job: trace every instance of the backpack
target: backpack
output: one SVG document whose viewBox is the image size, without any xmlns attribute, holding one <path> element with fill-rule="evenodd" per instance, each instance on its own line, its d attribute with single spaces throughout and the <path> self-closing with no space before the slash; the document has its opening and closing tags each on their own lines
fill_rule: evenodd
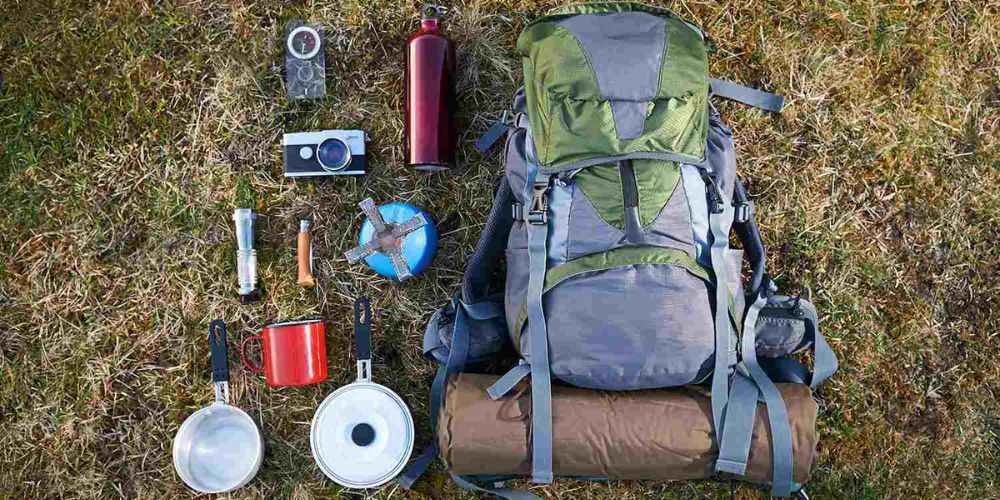
<svg viewBox="0 0 1000 500">
<path fill-rule="evenodd" d="M 531 379 L 531 480 L 544 484 L 552 481 L 551 381 L 589 389 L 625 391 L 707 384 L 711 389 L 711 417 L 719 452 L 714 471 L 737 478 L 744 473 L 758 398 L 765 403 L 773 448 L 772 495 L 788 496 L 803 487 L 792 482 L 791 436 L 785 405 L 774 382 L 806 384 L 814 389 L 837 370 L 837 359 L 821 335 L 816 308 L 806 299 L 781 295 L 767 273 L 764 248 L 754 217 L 754 206 L 736 172 L 736 156 L 731 133 L 711 103 L 713 94 L 779 113 L 783 98 L 708 77 L 706 37 L 699 29 L 666 10 L 633 3 L 590 3 L 560 8 L 526 26 L 516 45 L 523 59 L 524 83 L 503 118 L 476 146 L 483 149 L 505 132 L 505 174 L 495 193 L 493 208 L 463 277 L 462 291 L 433 315 L 424 338 L 424 355 L 442 365 L 432 387 L 431 412 L 435 423 L 446 378 L 480 362 L 503 357 L 513 350 L 521 361 L 488 390 L 491 398 L 502 398 L 523 378 Z M 408 487 L 439 451 L 434 443 L 400 479 Z M 489 293 L 497 263 L 507 261 L 503 294 Z M 791 357 L 811 350 L 811 368 Z M 730 248 L 730 232 L 734 232 L 743 249 Z M 741 279 L 744 258 L 748 265 L 748 280 Z M 476 487 L 466 478 L 454 478 L 465 487 Z"/>
</svg>

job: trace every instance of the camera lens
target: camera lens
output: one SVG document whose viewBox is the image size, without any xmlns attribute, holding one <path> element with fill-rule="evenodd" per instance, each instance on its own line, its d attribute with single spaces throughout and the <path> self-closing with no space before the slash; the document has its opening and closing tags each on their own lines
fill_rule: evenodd
<svg viewBox="0 0 1000 500">
<path fill-rule="evenodd" d="M 317 158 L 322 167 L 329 171 L 341 170 L 351 162 L 351 152 L 349 147 L 343 140 L 336 138 L 329 138 L 321 142 L 317 149 Z"/>
</svg>

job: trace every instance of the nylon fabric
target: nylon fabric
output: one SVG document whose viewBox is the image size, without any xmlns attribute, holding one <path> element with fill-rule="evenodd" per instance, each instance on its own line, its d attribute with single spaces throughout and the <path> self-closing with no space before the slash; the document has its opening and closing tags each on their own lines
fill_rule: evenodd
<svg viewBox="0 0 1000 500">
<path fill-rule="evenodd" d="M 530 374 L 530 366 L 526 364 L 522 363 L 512 368 L 495 383 L 487 389 L 488 393 L 492 400 L 497 400 L 508 394 L 517 384 Z"/>
<path fill-rule="evenodd" d="M 705 184 L 701 178 L 699 168 L 695 166 L 685 164 L 681 166 L 681 181 L 686 194 L 686 199 L 691 219 L 691 227 L 696 259 L 704 266 L 711 267 L 711 241 L 708 216 L 708 209 L 706 197 L 704 196 Z"/>
<path fill-rule="evenodd" d="M 622 231 L 626 226 L 622 182 L 617 164 L 603 164 L 588 168 L 573 177 L 573 183 L 588 199 L 601 219 L 609 225 Z"/>
<path fill-rule="evenodd" d="M 610 100 L 612 115 L 615 125 L 615 130 L 618 138 L 622 140 L 640 138 L 644 131 L 645 121 L 651 103 L 619 100 Z"/>
<path fill-rule="evenodd" d="M 640 151 L 624 153 L 589 157 L 553 166 L 542 166 L 538 172 L 551 175 L 558 174 L 562 176 L 571 176 L 587 168 L 606 163 L 615 163 L 626 160 L 650 160 L 669 161 L 705 167 L 708 163 L 706 159 L 678 153 L 657 151 Z"/>
<path fill-rule="evenodd" d="M 734 376 L 725 417 L 724 432 L 719 445 L 719 456 L 714 470 L 742 476 L 746 470 L 752 437 L 753 425 L 756 415 L 757 398 L 759 393 L 757 386 L 751 380 L 738 373 Z"/>
<path fill-rule="evenodd" d="M 680 267 L 695 276 L 704 280 L 710 284 L 712 279 L 708 271 L 698 263 L 683 253 L 669 248 L 645 247 L 630 247 L 626 246 L 603 252 L 586 255 L 552 268 L 548 272 L 543 293 L 547 293 L 562 282 L 575 276 L 593 272 L 610 270 L 619 267 L 639 265 L 672 265 Z M 527 317 L 526 309 L 522 306 L 517 315 L 509 320 L 513 331 L 520 332 Z"/>
<path fill-rule="evenodd" d="M 639 218 L 641 226 L 646 227 L 654 222 L 672 198 L 680 178 L 680 169 L 675 162 L 656 160 L 640 159 L 632 161 L 639 198 Z"/>
<path fill-rule="evenodd" d="M 687 195 L 682 182 L 676 182 L 671 191 L 670 197 L 657 215 L 645 228 L 645 240 L 647 244 L 656 246 L 676 249 L 684 252 L 694 259 L 696 255 L 696 250 L 693 238 L 692 219 L 687 200 Z"/>
<path fill-rule="evenodd" d="M 716 79 L 710 79 L 710 87 L 713 95 L 737 101 L 747 105 L 771 112 L 780 113 L 784 106 L 784 99 L 782 96 L 762 91 L 730 82 Z"/>
<path fill-rule="evenodd" d="M 544 295 L 544 300 L 548 330 L 560 333 L 549 337 L 551 370 L 554 377 L 579 387 L 609 390 L 629 390 L 673 387 L 700 382 L 710 375 L 714 351 L 709 284 L 682 268 L 672 265 L 627 265 L 575 276 L 564 280 Z M 628 249 L 645 247 L 623 247 Z"/>
<path fill-rule="evenodd" d="M 505 237 L 510 231 L 513 221 L 510 206 L 513 201 L 513 195 L 506 176 L 500 181 L 489 216 L 463 275 L 462 295 L 464 303 L 473 304 L 479 301 L 487 295 L 495 268 L 503 254 L 506 242 Z"/>
<path fill-rule="evenodd" d="M 639 211 L 637 207 L 628 207 L 625 212 L 626 218 L 626 242 L 630 245 L 643 245 L 647 244 L 639 217 Z"/>
<path fill-rule="evenodd" d="M 570 31 L 577 39 L 593 71 L 601 98 L 608 100 L 634 103 L 651 100 L 657 93 L 659 75 L 666 44 L 666 19 L 649 13 L 636 11 L 603 14 L 599 16 L 591 15 L 581 15 L 564 18 L 553 22 Z"/>
<path fill-rule="evenodd" d="M 511 340 L 516 350 L 523 356 L 529 351 L 520 341 L 522 322 L 526 314 L 526 301 L 529 273 L 529 265 L 527 237 L 527 222 L 516 222 L 510 234 L 506 259 L 506 271 L 505 302 L 506 322 Z"/>
<path fill-rule="evenodd" d="M 573 212 L 574 193 L 576 189 L 574 184 L 558 181 L 553 183 L 549 191 L 548 232 L 548 245 L 547 250 L 550 267 L 566 261 L 568 259 L 569 249 L 571 219 Z"/>
<path fill-rule="evenodd" d="M 611 269 L 631 265 L 650 265 L 661 264 L 677 266 L 697 277 L 708 282 L 710 278 L 709 274 L 703 267 L 684 252 L 672 249 L 646 246 L 647 247 L 623 247 L 603 253 L 590 255 L 576 259 L 558 267 L 553 268 L 547 273 L 545 291 L 550 290 L 560 283 L 572 277 L 585 273 Z"/>
<path fill-rule="evenodd" d="M 527 291 L 527 309 L 531 348 L 531 378 L 533 431 L 532 440 L 532 481 L 538 483 L 549 483 L 553 480 L 552 455 L 552 431 L 551 386 L 547 329 L 542 298 L 547 266 L 547 253 L 546 246 L 548 235 L 548 224 L 528 224 L 529 277 Z"/>
<path fill-rule="evenodd" d="M 667 20 L 667 36 L 666 47 L 667 55 L 664 59 L 660 74 L 658 95 L 673 97 L 691 96 L 698 102 L 700 113 L 691 119 L 692 132 L 702 136 L 707 130 L 707 116 L 704 112 L 708 102 L 708 56 L 704 40 L 699 33 L 692 29 L 682 20 L 672 17 Z"/>
<path fill-rule="evenodd" d="M 615 248 L 624 237 L 622 230 L 611 225 L 603 219 L 582 189 L 581 190 L 575 181 L 571 184 L 577 187 L 573 191 L 572 206 L 569 221 L 568 233 L 574 235 L 567 241 L 567 261 L 584 256 L 605 251 Z M 555 260 L 551 264 L 556 266 L 563 264 Z"/>
<path fill-rule="evenodd" d="M 664 11 L 631 4 L 603 11 L 571 17 L 555 16 L 531 23 L 520 36 L 518 44 L 524 67 L 528 116 L 535 136 L 539 162 L 546 173 L 564 170 L 595 158 L 654 153 L 675 153 L 696 161 L 704 158 L 706 134 L 708 130 L 707 99 L 707 57 L 704 43 L 696 31 Z M 640 23 L 634 19 L 651 19 L 656 22 Z"/>
<path fill-rule="evenodd" d="M 726 273 L 726 253 L 728 249 L 728 232 L 724 229 L 726 214 L 731 218 L 732 208 L 726 203 L 726 212 L 709 215 L 709 225 L 713 240 L 711 248 L 711 260 L 713 272 L 716 279 L 714 313 L 715 360 L 711 388 L 712 415 L 716 436 L 724 436 L 723 418 L 728 401 L 728 383 L 730 359 L 736 357 L 731 343 L 732 333 L 728 310 L 729 297 L 724 282 Z"/>
<path fill-rule="evenodd" d="M 744 365 L 763 396 L 768 412 L 768 422 L 772 440 L 772 496 L 787 497 L 792 493 L 792 437 L 788 412 L 780 392 L 758 363 L 756 356 L 755 327 L 758 314 L 767 302 L 766 294 L 762 291 L 749 307 L 744 322 L 743 335 L 741 349 Z"/>
<path fill-rule="evenodd" d="M 834 352 L 820 332 L 817 325 L 814 343 L 814 365 L 812 378 L 810 384 L 811 389 L 815 389 L 837 371 L 838 367 L 838 361 Z"/>
<path fill-rule="evenodd" d="M 712 431 L 709 397 L 700 387 L 614 392 L 596 391 L 563 385 L 553 385 L 554 446 L 554 473 L 560 477 L 668 481 L 687 480 L 712 477 L 719 448 Z M 448 381 L 439 437 L 443 461 L 451 472 L 458 474 L 505 476 L 530 474 L 530 392 L 517 389 L 505 398 L 493 401 L 485 391 L 499 377 L 488 375 L 464 373 Z M 817 434 L 816 429 L 817 405 L 807 386 L 799 384 L 778 384 L 792 416 L 795 459 L 795 481 L 807 482 L 816 452 Z M 753 482 L 767 482 L 771 474 L 770 438 L 764 405 L 759 404 L 754 426 L 754 436 L 745 478 Z"/>
</svg>

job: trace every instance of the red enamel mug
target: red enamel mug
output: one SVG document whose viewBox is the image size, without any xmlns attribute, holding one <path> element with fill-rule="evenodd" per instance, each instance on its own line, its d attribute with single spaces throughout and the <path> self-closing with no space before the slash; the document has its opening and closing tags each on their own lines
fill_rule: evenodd
<svg viewBox="0 0 1000 500">
<path fill-rule="evenodd" d="M 267 383 L 273 387 L 310 385 L 327 380 L 327 368 L 325 330 L 325 323 L 321 320 L 307 320 L 272 324 L 265 326 L 260 334 L 245 339 L 240 347 L 244 364 L 253 372 L 264 372 Z M 247 349 L 250 343 L 258 340 L 262 342 L 262 365 L 252 363 L 247 354 Z"/>
</svg>

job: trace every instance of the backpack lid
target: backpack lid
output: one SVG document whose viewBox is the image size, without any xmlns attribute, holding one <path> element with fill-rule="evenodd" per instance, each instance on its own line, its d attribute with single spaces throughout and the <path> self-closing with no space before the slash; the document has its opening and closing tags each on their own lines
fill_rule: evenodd
<svg viewBox="0 0 1000 500">
<path fill-rule="evenodd" d="M 528 25 L 519 37 L 518 48 L 523 58 L 527 112 L 542 173 L 554 173 L 626 157 L 670 159 L 698 164 L 703 161 L 708 124 L 708 95 L 709 85 L 706 43 L 700 30 L 665 10 L 634 3 L 590 3 L 560 8 Z"/>
</svg>

